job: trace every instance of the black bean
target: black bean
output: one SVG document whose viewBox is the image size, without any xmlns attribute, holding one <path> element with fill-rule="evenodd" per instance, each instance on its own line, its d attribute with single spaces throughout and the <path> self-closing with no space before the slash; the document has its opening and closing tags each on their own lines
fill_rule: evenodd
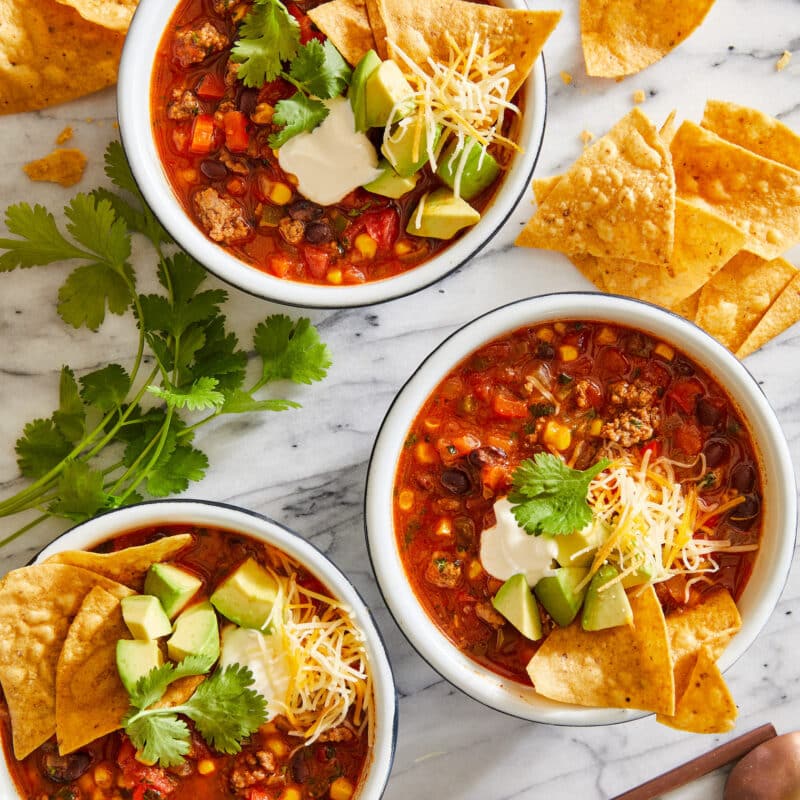
<svg viewBox="0 0 800 800">
<path fill-rule="evenodd" d="M 752 491 L 756 482 L 756 471 L 752 464 L 748 463 L 741 463 L 736 466 L 732 472 L 730 481 L 732 488 L 743 494 Z"/>
<path fill-rule="evenodd" d="M 471 451 L 467 457 L 468 462 L 473 466 L 478 467 L 505 462 L 507 459 L 507 454 L 503 449 L 493 446 L 484 446 Z"/>
<path fill-rule="evenodd" d="M 678 356 L 673 363 L 673 368 L 678 375 L 687 376 L 694 374 L 695 370 L 694 366 L 686 360 Z"/>
<path fill-rule="evenodd" d="M 459 516 L 454 519 L 453 524 L 456 546 L 459 551 L 464 551 L 469 550 L 473 546 L 475 539 L 475 524 L 471 518 L 464 516 Z"/>
<path fill-rule="evenodd" d="M 245 115 L 250 116 L 254 110 L 257 104 L 258 94 L 258 90 L 253 88 L 245 88 L 240 92 L 237 104 L 240 111 Z"/>
<path fill-rule="evenodd" d="M 706 398 L 701 398 L 697 400 L 696 408 L 696 412 L 698 420 L 702 425 L 709 427 L 714 427 L 719 424 L 722 414 L 722 409 L 712 401 Z"/>
<path fill-rule="evenodd" d="M 713 439 L 707 442 L 704 448 L 704 452 L 706 459 L 707 467 L 714 468 L 726 462 L 730 458 L 731 452 L 730 445 L 725 440 Z"/>
<path fill-rule="evenodd" d="M 550 343 L 541 341 L 537 344 L 536 357 L 543 360 L 551 360 L 555 358 L 555 348 Z"/>
<path fill-rule="evenodd" d="M 305 232 L 305 237 L 308 242 L 314 244 L 320 244 L 332 241 L 333 237 L 333 232 L 328 222 L 313 222 L 306 225 Z"/>
<path fill-rule="evenodd" d="M 310 754 L 307 748 L 300 748 L 291 759 L 290 767 L 292 776 L 297 783 L 304 784 L 310 774 L 310 768 L 308 762 Z"/>
<path fill-rule="evenodd" d="M 324 214 L 324 209 L 320 206 L 306 199 L 298 199 L 291 203 L 287 208 L 287 212 L 292 219 L 307 222 L 317 220 Z"/>
<path fill-rule="evenodd" d="M 728 521 L 730 525 L 740 530 L 747 530 L 752 526 L 760 510 L 760 501 L 755 495 L 748 495 L 742 503 L 730 510 L 728 517 Z"/>
<path fill-rule="evenodd" d="M 41 760 L 41 771 L 46 778 L 55 783 L 69 783 L 75 780 L 85 773 L 91 764 L 91 756 L 82 750 L 63 756 L 52 750 L 47 750 L 42 753 Z"/>
<path fill-rule="evenodd" d="M 201 173 L 211 180 L 221 180 L 227 177 L 228 172 L 226 166 L 219 161 L 211 159 L 206 159 L 201 162 L 200 167 Z"/>
<path fill-rule="evenodd" d="M 471 482 L 470 478 L 465 471 L 455 468 L 451 468 L 445 470 L 441 475 L 440 480 L 441 484 L 449 491 L 454 494 L 460 495 L 468 493 L 471 488 Z"/>
</svg>

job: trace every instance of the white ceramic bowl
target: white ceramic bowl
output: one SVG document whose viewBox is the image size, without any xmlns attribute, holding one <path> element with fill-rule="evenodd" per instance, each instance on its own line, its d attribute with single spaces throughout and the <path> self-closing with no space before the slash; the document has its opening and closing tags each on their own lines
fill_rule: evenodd
<svg viewBox="0 0 800 800">
<path fill-rule="evenodd" d="M 394 754 L 397 731 L 397 699 L 393 676 L 382 639 L 369 610 L 348 578 L 323 554 L 307 541 L 269 518 L 225 504 L 185 500 L 168 500 L 140 504 L 108 513 L 80 525 L 65 533 L 38 554 L 37 562 L 59 551 L 91 548 L 113 536 L 137 529 L 155 525 L 184 524 L 212 527 L 245 534 L 279 548 L 309 569 L 335 596 L 348 604 L 366 639 L 368 657 L 372 667 L 376 708 L 375 739 L 368 770 L 357 791 L 356 800 L 379 800 L 389 779 Z M 18 796 L 3 761 L 0 771 L 0 799 L 9 800 Z"/>
<path fill-rule="evenodd" d="M 181 246 L 219 278 L 254 295 L 292 305 L 327 308 L 359 306 L 381 302 L 408 294 L 430 285 L 469 260 L 485 246 L 503 225 L 529 186 L 544 134 L 547 95 L 544 58 L 538 59 L 525 86 L 525 108 L 519 138 L 526 152 L 515 154 L 501 187 L 478 223 L 453 244 L 427 262 L 398 276 L 354 286 L 327 286 L 307 284 L 282 279 L 244 263 L 207 238 L 189 217 L 175 197 L 159 158 L 153 135 L 150 94 L 152 65 L 164 31 L 180 0 L 141 0 L 126 38 L 118 77 L 118 111 L 121 139 L 137 183 L 148 204 L 164 226 Z M 511 8 L 527 8 L 525 0 L 503 0 L 502 5 Z"/>
<path fill-rule="evenodd" d="M 365 519 L 368 547 L 377 579 L 390 611 L 414 647 L 443 676 L 473 698 L 496 709 L 528 720 L 563 725 L 596 725 L 620 722 L 643 716 L 643 712 L 620 709 L 588 708 L 553 702 L 536 694 L 534 690 L 485 669 L 460 652 L 436 627 L 418 601 L 406 578 L 393 530 L 393 488 L 397 463 L 410 425 L 434 388 L 458 362 L 487 342 L 523 326 L 561 319 L 601 320 L 637 328 L 668 341 L 708 370 L 726 389 L 749 424 L 762 462 L 765 519 L 761 546 L 752 575 L 739 602 L 744 625 L 720 658 L 721 669 L 727 669 L 753 642 L 775 607 L 786 580 L 794 547 L 797 507 L 795 480 L 788 447 L 773 410 L 754 378 L 729 351 L 699 328 L 680 317 L 649 304 L 621 297 L 594 293 L 562 293 L 526 299 L 498 308 L 472 321 L 453 334 L 428 356 L 400 391 L 383 422 L 373 450 L 367 480 Z"/>
</svg>

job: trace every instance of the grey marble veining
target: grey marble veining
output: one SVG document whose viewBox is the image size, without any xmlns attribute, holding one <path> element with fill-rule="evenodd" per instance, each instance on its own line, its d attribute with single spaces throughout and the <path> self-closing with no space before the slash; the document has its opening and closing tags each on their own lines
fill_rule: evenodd
<svg viewBox="0 0 800 800">
<path fill-rule="evenodd" d="M 531 211 L 529 194 L 482 255 L 437 284 L 410 297 L 367 308 L 331 312 L 288 309 L 289 314 L 307 313 L 319 327 L 335 358 L 327 381 L 310 389 L 290 387 L 290 396 L 304 404 L 303 410 L 220 421 L 200 431 L 198 441 L 212 465 L 204 482 L 193 486 L 188 495 L 240 504 L 276 518 L 319 546 L 350 575 L 372 608 L 386 637 L 400 696 L 400 728 L 396 760 L 386 799 L 525 800 L 540 798 L 596 800 L 607 798 L 711 748 L 730 737 L 688 735 L 660 726 L 652 717 L 608 728 L 558 728 L 527 723 L 484 708 L 449 685 L 419 658 L 395 626 L 380 597 L 366 558 L 362 512 L 364 480 L 374 436 L 394 395 L 418 363 L 450 332 L 476 315 L 514 299 L 547 292 L 591 288 L 565 259 L 555 254 L 514 249 L 511 242 Z M 661 63 L 619 83 L 586 77 L 578 39 L 577 2 L 529 2 L 530 7 L 563 7 L 565 15 L 545 50 L 549 79 L 548 127 L 536 174 L 551 175 L 567 167 L 581 151 L 581 130 L 600 135 L 633 106 L 633 92 L 641 88 L 648 97 L 642 108 L 658 123 L 675 107 L 679 118 L 699 119 L 708 96 L 760 107 L 800 131 L 800 2 L 796 0 L 718 0 L 701 28 Z M 49 414 L 57 401 L 57 377 L 63 362 L 83 373 L 113 360 L 132 361 L 132 320 L 111 318 L 98 334 L 66 328 L 55 312 L 56 293 L 64 274 L 57 266 L 0 274 L 0 497 L 22 488 L 12 446 L 26 420 Z M 3 206 L 25 199 L 58 210 L 74 191 L 28 181 L 19 168 L 26 161 L 48 153 L 64 124 L 76 128 L 75 144 L 90 155 L 89 169 L 77 192 L 104 183 L 101 152 L 114 136 L 115 95 L 109 91 L 38 113 L 0 118 L 0 196 Z M 740 709 L 737 734 L 771 720 L 780 732 L 800 728 L 800 564 L 796 561 L 778 607 L 755 644 L 726 674 Z M 796 469 L 800 461 L 800 325 L 749 358 L 747 364 L 773 404 L 789 441 Z M 282 308 L 231 289 L 227 312 L 241 338 L 265 315 Z M 0 553 L 0 573 L 23 563 L 64 526 L 47 523 Z M 676 798 L 721 798 L 721 774 L 670 795 Z M 779 73 L 774 66 L 784 49 L 795 53 L 788 67 Z M 0 538 L 19 526 L 19 519 L 0 520 Z M 139 274 L 153 276 L 148 262 L 143 261 Z M 562 70 L 574 76 L 569 86 L 559 77 Z M 800 267 L 797 250 L 789 258 Z"/>
</svg>

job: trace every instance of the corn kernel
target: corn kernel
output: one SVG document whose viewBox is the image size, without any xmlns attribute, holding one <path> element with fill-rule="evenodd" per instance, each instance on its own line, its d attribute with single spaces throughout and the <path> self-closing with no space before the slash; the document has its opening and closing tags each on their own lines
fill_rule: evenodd
<svg viewBox="0 0 800 800">
<path fill-rule="evenodd" d="M 329 789 L 330 800 L 349 800 L 352 798 L 354 791 L 354 785 L 345 777 L 339 777 L 332 782 Z"/>
<path fill-rule="evenodd" d="M 420 442 L 416 445 L 414 454 L 417 462 L 423 464 L 434 464 L 438 459 L 437 454 L 434 448 L 427 442 Z"/>
<path fill-rule="evenodd" d="M 468 566 L 468 576 L 470 580 L 476 580 L 480 576 L 483 571 L 482 565 L 478 559 L 472 559 Z"/>
<path fill-rule="evenodd" d="M 193 184 L 199 180 L 199 176 L 197 171 L 193 168 L 187 168 L 180 171 L 180 175 L 184 182 L 188 184 Z"/>
<path fill-rule="evenodd" d="M 327 271 L 326 280 L 330 283 L 336 285 L 340 285 L 343 280 L 343 274 L 340 268 L 333 268 Z"/>
<path fill-rule="evenodd" d="M 93 775 L 96 785 L 102 788 L 108 788 L 112 786 L 113 782 L 113 773 L 105 764 L 99 764 L 94 768 Z"/>
<path fill-rule="evenodd" d="M 91 796 L 91 800 L 106 800 L 106 793 L 104 789 L 98 787 L 93 790 L 93 792 Z"/>
<path fill-rule="evenodd" d="M 599 344 L 609 344 L 614 343 L 617 339 L 615 331 L 607 326 L 603 326 L 597 334 L 596 341 Z"/>
<path fill-rule="evenodd" d="M 573 361 L 578 358 L 579 353 L 576 347 L 572 345 L 561 345 L 559 348 L 559 356 L 562 362 L 568 362 Z"/>
<path fill-rule="evenodd" d="M 433 418 L 427 417 L 424 422 L 425 429 L 432 431 L 436 430 L 440 427 L 441 423 L 440 419 Z"/>
<path fill-rule="evenodd" d="M 414 501 L 414 493 L 410 490 L 404 490 L 400 492 L 398 500 L 399 508 L 403 511 L 409 511 L 413 507 Z"/>
<path fill-rule="evenodd" d="M 543 436 L 543 441 L 557 450 L 563 451 L 567 449 L 571 442 L 571 433 L 570 429 L 553 420 L 549 420 L 546 425 Z"/>
<path fill-rule="evenodd" d="M 274 113 L 274 107 L 270 104 L 265 102 L 263 103 L 258 103 L 250 116 L 252 121 L 257 124 L 271 124 Z"/>
<path fill-rule="evenodd" d="M 665 360 L 668 361 L 672 361 L 674 357 L 675 353 L 673 349 L 668 345 L 662 342 L 659 342 L 654 349 L 654 352 Z"/>
<path fill-rule="evenodd" d="M 266 743 L 267 748 L 277 756 L 280 758 L 284 757 L 288 752 L 288 746 L 282 738 L 275 736 L 268 739 Z"/>
<path fill-rule="evenodd" d="M 291 187 L 284 183 L 280 182 L 275 182 L 270 189 L 269 197 L 272 202 L 277 205 L 286 205 L 291 201 L 293 194 Z"/>
<path fill-rule="evenodd" d="M 452 522 L 450 518 L 443 517 L 439 521 L 436 527 L 436 534 L 443 536 L 448 536 L 452 534 Z"/>
<path fill-rule="evenodd" d="M 595 436 L 599 436 L 602 429 L 603 424 L 603 420 L 600 418 L 595 418 L 591 423 L 589 430 L 590 435 Z"/>
<path fill-rule="evenodd" d="M 558 322 L 553 325 L 555 330 L 559 335 L 563 335 L 566 332 L 567 328 L 566 324 L 562 322 Z"/>
<path fill-rule="evenodd" d="M 398 241 L 394 246 L 394 251 L 396 255 L 401 256 L 409 254 L 413 249 L 409 243 L 405 241 Z"/>
<path fill-rule="evenodd" d="M 354 243 L 357 250 L 366 258 L 373 258 L 377 251 L 377 242 L 368 233 L 362 233 L 357 236 Z"/>
<path fill-rule="evenodd" d="M 554 332 L 550 327 L 546 327 L 540 329 L 536 331 L 537 338 L 545 342 L 552 342 L 554 338 Z"/>
<path fill-rule="evenodd" d="M 208 775 L 214 773 L 216 769 L 216 766 L 213 760 L 205 758 L 199 760 L 197 764 L 197 770 L 200 775 Z"/>
<path fill-rule="evenodd" d="M 302 800 L 302 796 L 300 792 L 297 788 L 293 787 L 288 787 L 283 791 L 279 797 L 279 800 Z"/>
</svg>

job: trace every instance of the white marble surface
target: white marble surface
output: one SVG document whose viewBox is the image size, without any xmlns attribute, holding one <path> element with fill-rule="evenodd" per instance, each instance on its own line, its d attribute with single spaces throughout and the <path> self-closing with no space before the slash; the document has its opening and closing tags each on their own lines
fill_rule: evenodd
<svg viewBox="0 0 800 800">
<path fill-rule="evenodd" d="M 510 245 L 530 210 L 527 196 L 486 253 L 438 284 L 408 298 L 358 310 L 308 312 L 332 350 L 335 363 L 325 384 L 295 392 L 304 409 L 279 415 L 235 418 L 199 432 L 199 446 L 209 454 L 212 466 L 205 481 L 192 487 L 190 496 L 233 502 L 272 516 L 315 542 L 349 573 L 373 609 L 384 632 L 396 673 L 401 715 L 396 760 L 386 799 L 429 798 L 484 800 L 581 797 L 585 800 L 610 797 L 730 738 L 693 736 L 662 727 L 651 717 L 612 728 L 555 728 L 523 722 L 484 708 L 445 682 L 415 654 L 387 613 L 369 569 L 364 542 L 362 500 L 368 456 L 376 431 L 392 398 L 417 363 L 450 332 L 473 317 L 509 300 L 551 291 L 589 288 L 566 260 L 552 253 L 514 250 Z M 564 169 L 582 150 L 579 135 L 585 128 L 599 135 L 631 108 L 635 89 L 647 93 L 644 110 L 658 122 L 676 107 L 679 117 L 699 120 L 706 97 L 733 100 L 758 107 L 800 130 L 800 2 L 796 0 L 718 0 L 704 23 L 674 54 L 641 74 L 618 83 L 586 77 L 578 41 L 577 2 L 564 0 L 536 6 L 564 8 L 565 16 L 545 50 L 549 77 L 548 125 L 537 174 L 548 175 Z M 55 313 L 55 299 L 64 271 L 55 266 L 0 275 L 0 497 L 22 488 L 12 447 L 25 421 L 51 412 L 57 400 L 58 370 L 69 362 L 78 373 L 133 356 L 131 320 L 111 320 L 98 334 L 66 328 Z M 101 151 L 114 136 L 115 95 L 111 91 L 38 113 L 0 118 L 0 202 L 3 207 L 23 199 L 59 209 L 74 191 L 28 181 L 20 169 L 24 161 L 47 154 L 65 123 L 75 127 L 75 143 L 91 156 L 81 191 L 104 182 Z M 754 646 L 726 674 L 740 710 L 737 734 L 770 720 L 781 732 L 800 728 L 800 559 L 798 555 L 778 608 Z M 800 458 L 800 329 L 796 327 L 746 361 L 775 408 L 789 440 L 796 468 Z M 227 308 L 238 332 L 244 336 L 260 318 L 280 308 L 232 290 Z M 0 573 L 23 563 L 63 526 L 49 525 L 33 531 L 0 553 Z M 681 791 L 680 797 L 722 798 L 721 778 Z M 774 66 L 783 50 L 794 51 L 794 60 L 780 73 Z M 0 539 L 18 526 L 20 520 L 0 519 Z M 572 85 L 565 85 L 558 74 L 563 70 L 575 76 Z M 139 272 L 149 275 L 149 262 L 143 262 Z"/>
</svg>

